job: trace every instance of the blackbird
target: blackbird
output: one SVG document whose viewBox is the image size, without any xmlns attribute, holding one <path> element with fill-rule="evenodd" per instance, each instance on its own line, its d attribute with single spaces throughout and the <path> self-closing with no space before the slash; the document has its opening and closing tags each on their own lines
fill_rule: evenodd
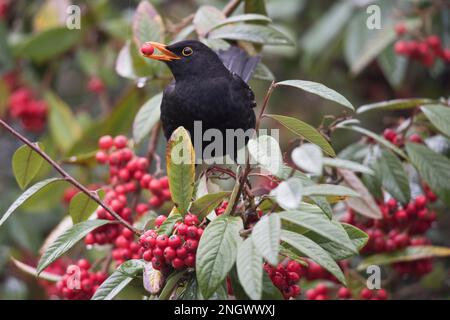
<svg viewBox="0 0 450 320">
<path fill-rule="evenodd" d="M 241 129 L 246 130 L 255 128 L 255 115 L 253 109 L 256 105 L 254 94 L 250 87 L 246 83 L 250 78 L 260 58 L 248 56 L 243 49 L 233 46 L 226 51 L 222 51 L 218 54 L 200 41 L 186 40 L 169 45 L 153 42 L 146 42 L 141 49 L 141 53 L 146 57 L 165 62 L 172 72 L 174 79 L 164 90 L 161 108 L 161 121 L 165 137 L 169 139 L 174 130 L 182 125 L 194 138 L 194 121 L 201 121 L 202 137 L 204 131 L 210 129 L 217 129 L 222 133 L 223 145 L 220 155 L 230 154 L 229 149 L 225 147 L 226 140 L 225 133 L 227 129 Z M 209 144 L 202 141 L 201 151 Z M 234 146 L 233 150 L 235 159 L 238 146 Z M 158 49 L 161 54 L 155 54 L 154 48 Z"/>
</svg>

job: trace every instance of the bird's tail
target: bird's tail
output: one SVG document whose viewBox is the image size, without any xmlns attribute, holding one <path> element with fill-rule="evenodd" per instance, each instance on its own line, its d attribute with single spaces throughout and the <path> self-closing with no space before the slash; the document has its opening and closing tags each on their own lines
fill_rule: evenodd
<svg viewBox="0 0 450 320">
<path fill-rule="evenodd" d="M 252 76 L 254 72 L 256 67 L 261 59 L 261 56 L 251 56 L 244 50 L 236 46 L 232 46 L 226 50 L 219 50 L 218 54 L 224 65 L 232 72 L 233 72 L 239 76 L 246 82 L 248 82 Z"/>
</svg>

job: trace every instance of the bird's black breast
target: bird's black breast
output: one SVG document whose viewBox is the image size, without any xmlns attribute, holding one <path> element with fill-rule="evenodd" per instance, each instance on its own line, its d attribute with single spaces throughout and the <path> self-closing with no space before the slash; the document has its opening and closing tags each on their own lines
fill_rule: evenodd
<svg viewBox="0 0 450 320">
<path fill-rule="evenodd" d="M 186 128 L 194 136 L 194 121 L 201 121 L 203 132 L 208 129 L 217 129 L 224 133 L 226 129 L 240 129 L 247 130 L 255 127 L 255 118 L 253 107 L 255 106 L 254 95 L 249 86 L 238 76 L 230 73 L 224 76 L 212 78 L 197 79 L 197 81 L 185 81 L 173 82 L 165 88 L 161 108 L 161 119 L 164 132 L 167 139 L 177 127 L 182 126 Z"/>
</svg>

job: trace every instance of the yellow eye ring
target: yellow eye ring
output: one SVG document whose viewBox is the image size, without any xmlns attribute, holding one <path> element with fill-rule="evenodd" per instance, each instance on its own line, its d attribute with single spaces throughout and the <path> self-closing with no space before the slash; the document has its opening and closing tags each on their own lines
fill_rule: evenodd
<svg viewBox="0 0 450 320">
<path fill-rule="evenodd" d="M 183 56 L 187 56 L 185 57 L 189 56 L 193 54 L 193 51 L 191 47 L 187 47 L 183 48 L 182 52 Z"/>
</svg>

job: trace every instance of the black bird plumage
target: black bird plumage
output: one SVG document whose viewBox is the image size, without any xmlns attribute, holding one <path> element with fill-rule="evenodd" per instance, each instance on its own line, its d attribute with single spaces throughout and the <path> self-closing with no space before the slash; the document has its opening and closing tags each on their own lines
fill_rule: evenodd
<svg viewBox="0 0 450 320">
<path fill-rule="evenodd" d="M 217 54 L 211 49 L 199 41 L 191 40 L 186 40 L 164 47 L 180 58 L 168 61 L 164 61 L 172 72 L 174 79 L 164 90 L 161 108 L 161 118 L 164 135 L 168 140 L 174 130 L 181 126 L 188 130 L 193 138 L 194 132 L 194 121 L 202 121 L 202 131 L 213 128 L 221 131 L 225 140 L 225 129 L 241 129 L 245 130 L 255 128 L 255 115 L 253 109 L 256 105 L 255 98 L 252 90 L 246 83 L 250 78 L 259 60 L 259 57 L 251 57 L 241 49 L 237 47 L 232 47 L 228 50 Z M 183 50 L 188 50 L 189 56 L 183 55 Z"/>
</svg>

